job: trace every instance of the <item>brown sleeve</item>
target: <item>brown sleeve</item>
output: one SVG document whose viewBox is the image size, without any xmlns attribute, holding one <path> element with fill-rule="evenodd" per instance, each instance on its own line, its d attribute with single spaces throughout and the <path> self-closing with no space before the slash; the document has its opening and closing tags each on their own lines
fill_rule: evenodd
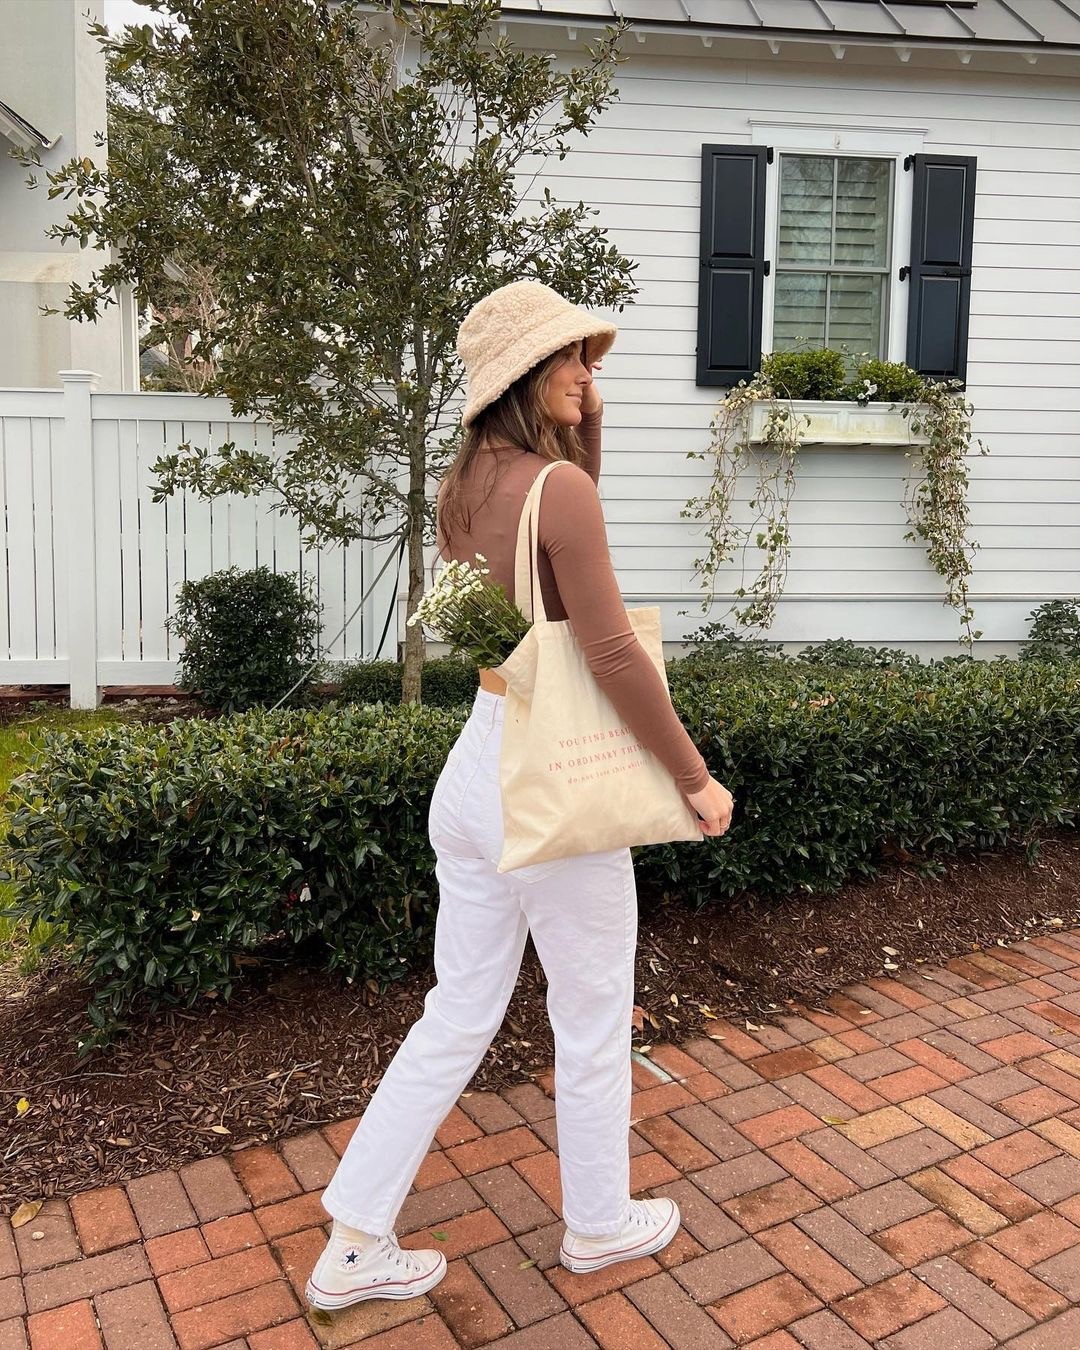
<svg viewBox="0 0 1080 1350">
<path fill-rule="evenodd" d="M 595 485 L 599 483 L 601 464 L 601 439 L 603 408 L 595 413 L 583 414 L 578 430 L 585 452 L 586 457 L 583 466 Z"/>
<path fill-rule="evenodd" d="M 538 540 L 550 559 L 561 601 L 594 677 L 640 742 L 658 758 L 685 794 L 705 787 L 710 773 L 675 711 L 663 680 L 631 629 L 611 563 L 605 526 L 596 487 L 584 470 L 569 465 L 548 475 L 542 491 Z"/>
<path fill-rule="evenodd" d="M 435 563 L 445 558 L 446 543 L 447 543 L 443 529 L 441 507 L 442 482 L 436 493 L 436 544 Z"/>
</svg>

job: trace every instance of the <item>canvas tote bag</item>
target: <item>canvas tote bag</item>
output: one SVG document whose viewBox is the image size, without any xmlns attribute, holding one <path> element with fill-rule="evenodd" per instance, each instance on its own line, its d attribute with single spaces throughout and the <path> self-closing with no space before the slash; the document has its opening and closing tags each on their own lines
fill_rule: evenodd
<svg viewBox="0 0 1080 1350">
<path fill-rule="evenodd" d="M 507 684 L 500 768 L 505 843 L 498 867 L 499 873 L 542 862 L 632 846 L 677 841 L 702 841 L 698 820 L 668 771 L 641 745 L 595 681 L 569 621 L 547 620 L 538 571 L 538 535 L 541 492 L 548 474 L 566 461 L 554 461 L 541 471 L 527 495 L 516 538 L 515 601 L 533 627 L 496 672 Z M 629 609 L 628 615 L 633 631 L 666 683 L 658 607 Z"/>
</svg>

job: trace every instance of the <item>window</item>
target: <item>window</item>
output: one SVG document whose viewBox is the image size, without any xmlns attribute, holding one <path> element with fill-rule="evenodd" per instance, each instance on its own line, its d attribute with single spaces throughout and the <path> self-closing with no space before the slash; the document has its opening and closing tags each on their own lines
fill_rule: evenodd
<svg viewBox="0 0 1080 1350">
<path fill-rule="evenodd" d="M 923 152 L 924 129 L 838 127 L 750 119 L 751 143 L 702 145 L 696 383 L 730 388 L 759 371 L 762 351 L 827 345 L 907 363 L 933 377 L 965 379 L 977 169 L 975 158 Z"/>
<path fill-rule="evenodd" d="M 772 349 L 838 347 L 879 358 L 887 351 L 888 311 L 894 161 L 890 158 L 781 154 Z"/>
</svg>

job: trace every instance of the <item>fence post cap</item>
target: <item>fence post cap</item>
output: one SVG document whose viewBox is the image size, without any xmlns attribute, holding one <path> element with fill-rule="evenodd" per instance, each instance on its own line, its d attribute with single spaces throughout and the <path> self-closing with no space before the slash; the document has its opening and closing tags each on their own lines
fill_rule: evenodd
<svg viewBox="0 0 1080 1350">
<path fill-rule="evenodd" d="M 101 377 L 97 372 L 81 369 L 59 370 L 59 377 L 63 383 L 82 383 L 96 385 Z"/>
</svg>

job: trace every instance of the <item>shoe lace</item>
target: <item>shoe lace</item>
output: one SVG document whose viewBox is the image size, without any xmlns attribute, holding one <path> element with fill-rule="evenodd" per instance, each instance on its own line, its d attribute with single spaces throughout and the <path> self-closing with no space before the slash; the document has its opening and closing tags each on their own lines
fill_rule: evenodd
<svg viewBox="0 0 1080 1350">
<path fill-rule="evenodd" d="M 380 1239 L 381 1252 L 393 1267 L 404 1274 L 412 1276 L 422 1273 L 422 1265 L 413 1252 L 401 1249 L 396 1234 L 391 1233 Z"/>
<path fill-rule="evenodd" d="M 655 1224 L 657 1218 L 647 1202 L 631 1199 L 628 1208 L 623 1233 L 635 1229 L 651 1229 Z M 613 1236 L 574 1235 L 568 1229 L 568 1236 L 574 1240 L 595 1246 L 607 1246 L 615 1240 Z"/>
</svg>

